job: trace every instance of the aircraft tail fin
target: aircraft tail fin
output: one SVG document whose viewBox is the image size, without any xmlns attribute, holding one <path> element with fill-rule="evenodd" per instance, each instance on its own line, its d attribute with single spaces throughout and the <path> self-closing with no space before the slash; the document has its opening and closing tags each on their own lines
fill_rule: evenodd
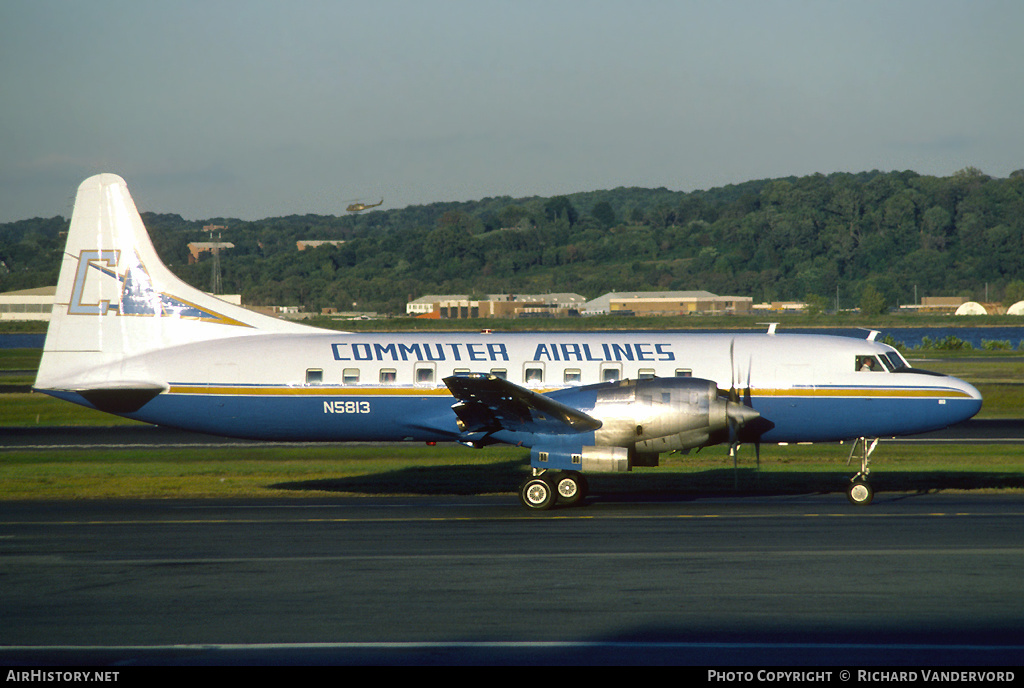
<svg viewBox="0 0 1024 688">
<path fill-rule="evenodd" d="M 75 377 L 78 372 L 152 350 L 198 341 L 270 332 L 306 332 L 315 329 L 266 316 L 223 301 L 187 284 L 172 274 L 159 258 L 123 179 L 114 174 L 101 174 L 86 179 L 79 187 L 70 225 L 53 308 L 36 384 L 37 389 L 61 389 L 61 381 Z"/>
</svg>

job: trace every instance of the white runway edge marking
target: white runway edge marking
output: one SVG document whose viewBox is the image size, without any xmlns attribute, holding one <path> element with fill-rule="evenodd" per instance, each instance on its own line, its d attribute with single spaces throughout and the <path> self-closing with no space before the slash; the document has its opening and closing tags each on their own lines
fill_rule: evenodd
<svg viewBox="0 0 1024 688">
<path fill-rule="evenodd" d="M 187 443 L 141 443 L 69 444 L 47 445 L 12 445 L 4 447 L 4 451 L 23 450 L 79 450 L 102 449 L 174 449 L 250 447 L 300 447 L 313 445 L 317 443 L 299 442 L 271 442 L 255 443 L 251 441 L 241 442 Z M 323 446 L 335 443 L 328 442 L 317 445 Z"/>
<path fill-rule="evenodd" d="M 823 650 L 901 652 L 899 651 L 1024 652 L 1024 645 L 997 645 L 922 643 L 888 644 L 882 643 L 714 642 L 657 641 L 645 642 L 617 641 L 506 641 L 400 642 L 381 641 L 375 642 L 272 643 L 232 644 L 110 645 L 33 645 L 0 647 L 0 657 L 7 653 L 28 651 L 91 652 L 103 651 L 110 652 L 212 652 L 360 650 L 375 650 L 394 651 L 500 649 L 511 650 L 594 649 L 626 650 Z"/>
</svg>

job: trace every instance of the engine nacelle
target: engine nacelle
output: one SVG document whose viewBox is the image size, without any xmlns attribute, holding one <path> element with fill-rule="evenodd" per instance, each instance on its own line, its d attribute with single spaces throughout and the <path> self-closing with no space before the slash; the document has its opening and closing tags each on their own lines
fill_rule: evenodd
<svg viewBox="0 0 1024 688">
<path fill-rule="evenodd" d="M 624 472 L 630 469 L 629 451 L 626 447 L 612 446 L 583 446 L 576 450 L 557 448 L 533 448 L 531 452 L 531 465 L 536 468 L 590 472 Z"/>
<path fill-rule="evenodd" d="M 676 450 L 686 450 L 723 441 L 731 424 L 734 429 L 761 415 L 752 408 L 722 397 L 715 382 L 696 378 L 655 378 L 640 380 L 624 380 L 611 385 L 597 385 L 595 407 L 587 414 L 603 423 L 594 433 L 594 446 L 575 445 L 570 434 L 531 448 L 531 465 L 534 469 L 592 472 L 627 472 L 634 466 L 657 466 L 659 453 Z"/>
<path fill-rule="evenodd" d="M 657 453 L 676 450 L 685 450 L 708 445 L 715 434 L 728 429 L 730 420 L 739 425 L 759 415 L 752 408 L 721 398 L 716 382 L 697 378 L 655 378 L 639 380 L 624 380 L 611 387 L 599 391 L 592 415 L 604 424 L 595 433 L 595 443 L 600 446 L 628 447 L 639 453 Z"/>
</svg>

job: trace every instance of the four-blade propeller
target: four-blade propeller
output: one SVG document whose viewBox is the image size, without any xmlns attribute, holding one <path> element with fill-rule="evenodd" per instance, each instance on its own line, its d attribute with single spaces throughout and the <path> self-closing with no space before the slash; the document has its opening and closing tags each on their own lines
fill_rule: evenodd
<svg viewBox="0 0 1024 688">
<path fill-rule="evenodd" d="M 752 361 L 748 360 L 746 375 L 746 385 L 742 398 L 736 387 L 737 370 L 735 362 L 735 340 L 731 340 L 730 345 L 730 386 L 726 413 L 729 425 L 729 451 L 734 461 L 735 479 L 738 487 L 738 451 L 740 444 L 740 430 L 748 423 L 760 418 L 761 414 L 752 407 L 750 378 L 751 374 Z M 759 469 L 760 440 L 758 436 L 754 441 L 756 461 Z"/>
</svg>

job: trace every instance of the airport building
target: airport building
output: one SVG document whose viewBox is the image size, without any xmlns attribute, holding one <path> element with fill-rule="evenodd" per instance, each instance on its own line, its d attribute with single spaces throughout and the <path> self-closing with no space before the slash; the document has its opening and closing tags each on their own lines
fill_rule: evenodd
<svg viewBox="0 0 1024 688">
<path fill-rule="evenodd" d="M 560 317 L 580 314 L 585 303 L 585 298 L 580 295 L 571 293 L 554 293 L 535 295 L 503 294 L 491 294 L 482 299 L 471 299 L 469 295 L 428 295 L 407 303 L 407 314 L 422 317 L 431 317 L 444 319 Z"/>
<path fill-rule="evenodd" d="M 297 240 L 297 248 L 299 251 L 303 251 L 307 249 L 317 248 L 324 245 L 337 246 L 344 244 L 346 240 Z"/>
<path fill-rule="evenodd" d="M 558 293 L 534 295 L 514 295 L 490 294 L 485 298 L 474 300 L 468 295 L 427 295 L 407 303 L 406 313 L 420 317 L 453 318 L 459 319 L 483 317 L 500 318 L 555 317 L 582 314 L 658 315 L 667 316 L 702 314 L 752 314 L 754 307 L 751 297 L 731 296 L 719 296 L 706 291 L 676 291 L 672 292 L 612 292 L 590 301 L 575 293 Z"/>
<path fill-rule="evenodd" d="M 198 262 L 200 254 L 208 252 L 213 253 L 220 251 L 234 248 L 234 244 L 229 242 L 212 242 L 190 242 L 187 246 L 189 250 L 189 264 L 194 264 Z"/>
<path fill-rule="evenodd" d="M 25 321 L 30 320 L 49 321 L 55 296 L 56 286 L 14 291 L 0 294 L 0 320 L 12 320 Z"/>
<path fill-rule="evenodd" d="M 673 291 L 671 292 L 612 292 L 586 303 L 584 312 L 589 315 L 598 314 L 611 314 L 649 316 L 669 316 L 707 314 L 712 315 L 735 314 L 747 314 L 753 312 L 753 302 L 751 297 L 732 296 L 719 296 L 706 291 Z"/>
<path fill-rule="evenodd" d="M 789 301 L 784 302 L 780 301 L 766 303 L 754 304 L 752 308 L 756 312 L 781 313 L 802 313 L 806 312 L 808 307 L 805 302 Z"/>
<path fill-rule="evenodd" d="M 920 304 L 908 304 L 900 305 L 900 310 L 927 313 L 935 313 L 952 314 L 959 308 L 971 300 L 967 297 L 961 296 L 926 296 L 921 298 Z"/>
</svg>

